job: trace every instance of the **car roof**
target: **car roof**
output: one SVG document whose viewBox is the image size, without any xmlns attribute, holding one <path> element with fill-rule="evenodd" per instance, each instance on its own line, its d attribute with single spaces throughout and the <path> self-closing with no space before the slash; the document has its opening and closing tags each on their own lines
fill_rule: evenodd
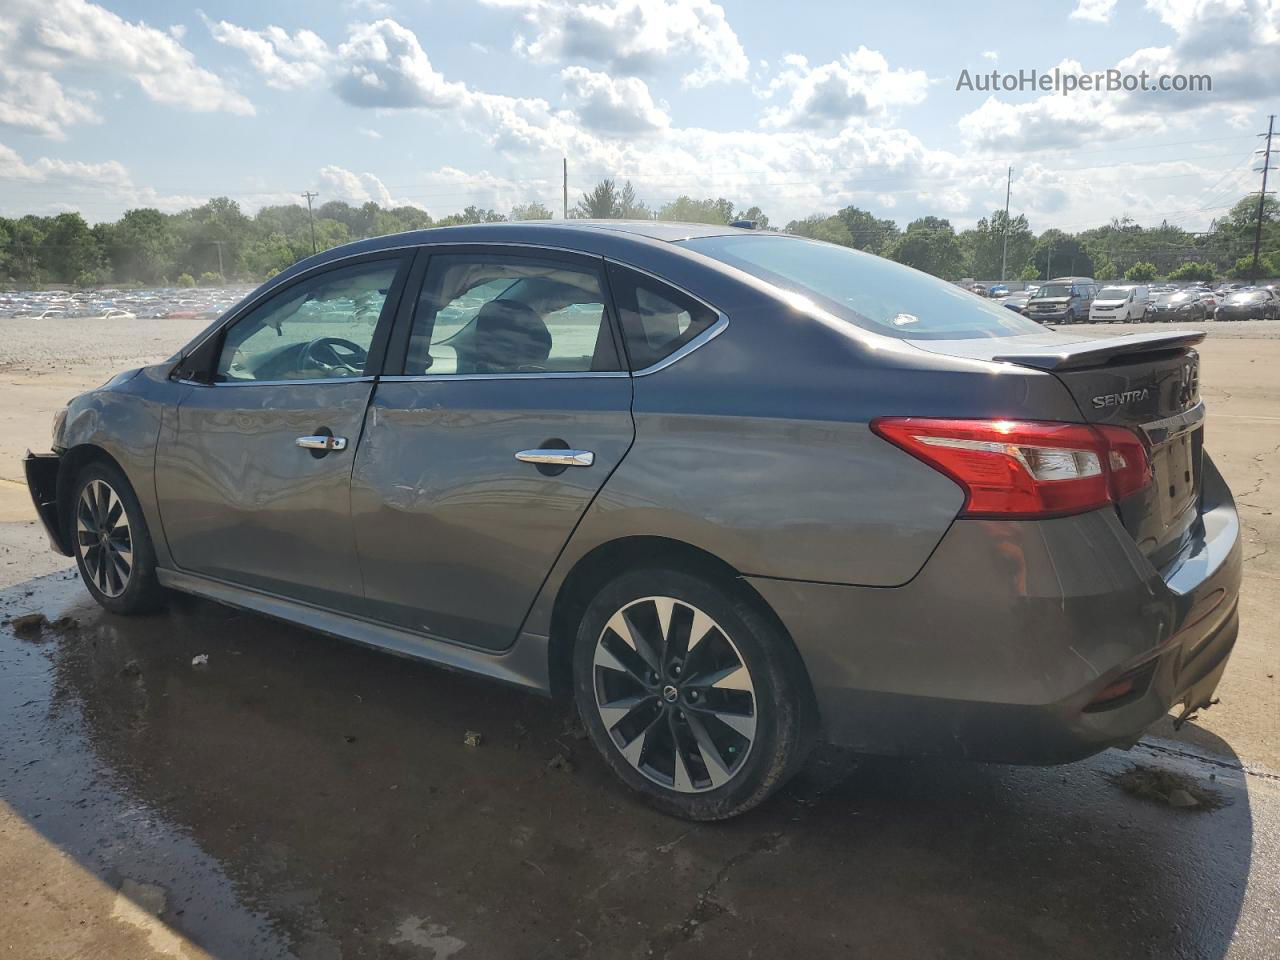
<svg viewBox="0 0 1280 960">
<path fill-rule="evenodd" d="M 620 255 L 631 252 L 640 253 L 643 248 L 663 247 L 690 238 L 757 233 L 752 230 L 712 224 L 638 220 L 572 220 L 520 221 L 436 227 L 364 239 L 332 248 L 302 260 L 273 277 L 272 281 L 281 281 L 324 264 L 350 257 L 429 244 L 509 243 L 515 245 L 541 245 L 597 255 Z"/>
</svg>

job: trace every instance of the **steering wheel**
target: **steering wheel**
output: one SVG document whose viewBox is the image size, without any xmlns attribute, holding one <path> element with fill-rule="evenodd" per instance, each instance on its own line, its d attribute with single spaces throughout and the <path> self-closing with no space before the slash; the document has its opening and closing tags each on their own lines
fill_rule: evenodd
<svg viewBox="0 0 1280 960">
<path fill-rule="evenodd" d="M 358 344 L 346 339 L 337 337 L 321 337 L 307 343 L 300 356 L 300 367 L 305 368 L 316 368 L 326 372 L 334 372 L 341 376 L 358 375 L 362 374 L 368 355 L 367 350 Z"/>
</svg>

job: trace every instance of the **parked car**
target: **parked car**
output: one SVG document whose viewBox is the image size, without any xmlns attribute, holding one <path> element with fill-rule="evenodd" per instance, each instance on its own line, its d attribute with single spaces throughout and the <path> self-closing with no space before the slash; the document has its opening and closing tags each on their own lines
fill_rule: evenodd
<svg viewBox="0 0 1280 960">
<path fill-rule="evenodd" d="M 993 285 L 988 289 L 987 294 L 989 297 L 994 299 L 1008 296 L 1010 292 L 1008 286 L 1003 283 L 998 283 Z"/>
<path fill-rule="evenodd" d="M 1280 301 L 1274 291 L 1266 288 L 1242 289 L 1232 293 L 1217 307 L 1214 316 L 1215 320 L 1223 321 L 1257 319 L 1271 320 L 1280 319 Z"/>
<path fill-rule="evenodd" d="M 1042 323 L 1072 323 L 1088 319 L 1098 286 L 1092 279 L 1079 277 L 1063 277 L 1046 282 L 1029 301 L 1027 316 Z"/>
<path fill-rule="evenodd" d="M 126 372 L 74 399 L 55 420 L 51 453 L 26 456 L 27 484 L 55 549 L 74 558 L 89 593 L 116 615 L 156 608 L 170 589 L 198 595 L 423 660 L 574 700 L 590 739 L 621 780 L 665 811 L 699 820 L 728 817 L 758 804 L 798 770 L 816 737 L 865 751 L 1025 762 L 1061 762 L 1134 741 L 1176 703 L 1187 713 L 1210 704 L 1236 637 L 1242 549 L 1233 498 L 1203 445 L 1195 332 L 1150 332 L 1100 340 L 1059 334 L 938 279 L 860 251 L 786 235 L 694 224 L 561 221 L 452 227 L 371 239 L 323 252 L 275 276 L 167 361 Z"/>
<path fill-rule="evenodd" d="M 1192 290 L 1185 290 L 1159 294 L 1152 300 L 1147 319 L 1158 322 L 1203 321 L 1210 317 L 1210 309 L 1203 301 L 1200 294 Z"/>
<path fill-rule="evenodd" d="M 1117 322 L 1130 323 L 1142 321 L 1145 317 L 1149 303 L 1148 289 L 1144 286 L 1109 286 L 1101 288 L 1091 306 L 1089 316 L 1090 322 Z"/>
<path fill-rule="evenodd" d="M 1031 295 L 1024 292 L 1007 295 L 997 302 L 1005 308 L 1010 309 L 1022 315 L 1026 315 L 1027 305 L 1031 299 Z"/>
</svg>

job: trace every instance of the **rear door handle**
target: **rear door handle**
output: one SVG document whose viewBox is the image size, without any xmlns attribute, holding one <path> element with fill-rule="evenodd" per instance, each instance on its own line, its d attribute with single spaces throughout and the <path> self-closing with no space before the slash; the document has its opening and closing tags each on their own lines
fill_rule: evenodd
<svg viewBox="0 0 1280 960">
<path fill-rule="evenodd" d="M 590 451 L 567 449 L 550 448 L 546 449 L 533 449 L 520 451 L 515 454 L 515 459 L 528 463 L 558 466 L 590 467 L 594 462 L 594 453 Z"/>
<path fill-rule="evenodd" d="M 346 449 L 347 443 L 347 438 L 328 435 L 311 435 L 297 438 L 295 442 L 298 447 L 311 450 L 332 451 L 341 451 Z"/>
</svg>

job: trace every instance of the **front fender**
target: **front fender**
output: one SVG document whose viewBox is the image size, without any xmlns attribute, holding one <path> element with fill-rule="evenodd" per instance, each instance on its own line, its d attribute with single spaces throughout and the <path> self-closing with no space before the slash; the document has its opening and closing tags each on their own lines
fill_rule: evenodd
<svg viewBox="0 0 1280 960">
<path fill-rule="evenodd" d="M 168 364 L 143 369 L 133 376 L 115 378 L 103 387 L 78 396 L 69 404 L 66 418 L 53 444 L 61 456 L 56 488 L 59 517 L 66 517 L 76 473 L 93 457 L 105 454 L 122 470 L 137 496 L 161 566 L 171 566 L 159 511 L 154 480 L 155 453 L 161 431 L 166 421 L 166 410 L 175 403 L 182 386 L 168 379 Z"/>
</svg>

